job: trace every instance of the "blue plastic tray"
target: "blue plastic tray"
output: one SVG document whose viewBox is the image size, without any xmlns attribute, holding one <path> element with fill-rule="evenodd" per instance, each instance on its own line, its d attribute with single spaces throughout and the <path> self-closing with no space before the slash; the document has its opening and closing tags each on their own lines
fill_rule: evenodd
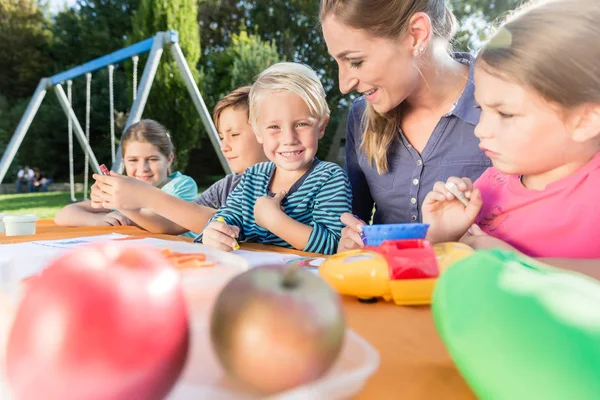
<svg viewBox="0 0 600 400">
<path fill-rule="evenodd" d="M 415 239 L 424 239 L 428 228 L 430 224 L 414 223 L 407 223 L 403 224 L 391 224 L 369 225 L 363 226 L 363 230 L 369 246 L 379 246 L 383 241 L 388 240 Z"/>
</svg>

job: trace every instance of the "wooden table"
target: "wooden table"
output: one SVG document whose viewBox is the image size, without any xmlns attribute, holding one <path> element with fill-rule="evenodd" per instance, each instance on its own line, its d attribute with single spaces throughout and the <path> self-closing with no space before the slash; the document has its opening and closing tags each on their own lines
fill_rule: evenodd
<svg viewBox="0 0 600 400">
<path fill-rule="evenodd" d="M 418 399 L 428 400 L 457 399 L 477 399 L 457 371 L 435 329 L 431 312 L 429 307 L 400 307 L 390 303 L 363 304 L 353 298 L 345 297 L 343 303 L 348 326 L 378 349 L 381 361 L 379 369 L 369 380 L 366 386 L 356 398 L 368 400 L 402 399 L 407 400 Z M 178 236 L 152 234 L 133 227 L 84 227 L 70 228 L 58 227 L 50 220 L 37 221 L 37 235 L 8 237 L 0 234 L 0 244 L 24 242 L 35 240 L 45 240 L 106 234 L 114 232 L 129 235 L 160 238 L 172 240 L 191 241 L 191 239 Z M 271 246 L 242 243 L 242 250 L 271 251 L 299 254 L 307 254 L 297 251 Z"/>
</svg>

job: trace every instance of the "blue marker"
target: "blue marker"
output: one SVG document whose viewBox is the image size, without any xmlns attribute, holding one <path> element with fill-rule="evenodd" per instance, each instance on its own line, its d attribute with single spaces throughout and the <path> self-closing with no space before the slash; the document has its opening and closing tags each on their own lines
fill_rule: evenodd
<svg viewBox="0 0 600 400">
<path fill-rule="evenodd" d="M 361 228 L 361 232 L 360 230 L 359 234 L 364 245 L 365 244 L 366 246 L 367 242 L 367 239 L 364 233 Z M 360 218 L 356 215 L 354 215 L 355 218 L 360 220 Z"/>
</svg>

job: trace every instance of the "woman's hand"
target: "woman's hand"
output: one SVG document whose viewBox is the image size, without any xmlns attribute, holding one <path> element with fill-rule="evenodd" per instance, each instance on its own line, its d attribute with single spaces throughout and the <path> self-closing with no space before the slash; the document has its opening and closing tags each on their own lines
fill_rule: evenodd
<svg viewBox="0 0 600 400">
<path fill-rule="evenodd" d="M 148 190 L 153 186 L 140 180 L 115 173 L 112 170 L 110 176 L 95 174 L 92 177 L 97 181 L 92 187 L 92 207 L 97 208 L 99 202 L 104 208 L 111 209 L 138 209 L 143 208 Z"/>
<path fill-rule="evenodd" d="M 481 195 L 478 189 L 473 190 L 472 181 L 467 178 L 450 177 L 446 183 L 454 183 L 458 189 L 469 201 L 466 207 L 447 189 L 444 182 L 436 182 L 432 190 L 426 197 L 422 206 L 423 222 L 430 225 L 427 234 L 427 239 L 433 243 L 452 241 L 458 241 L 475 221 L 482 205 Z"/>
<path fill-rule="evenodd" d="M 226 251 L 232 251 L 236 244 L 236 239 L 239 235 L 239 227 L 235 226 L 231 226 L 219 221 L 213 221 L 203 230 L 202 243 L 211 247 Z"/>
<path fill-rule="evenodd" d="M 365 244 L 362 239 L 362 226 L 367 224 L 350 213 L 344 213 L 339 220 L 347 226 L 342 229 L 337 251 L 338 253 L 354 249 L 362 248 Z"/>
</svg>

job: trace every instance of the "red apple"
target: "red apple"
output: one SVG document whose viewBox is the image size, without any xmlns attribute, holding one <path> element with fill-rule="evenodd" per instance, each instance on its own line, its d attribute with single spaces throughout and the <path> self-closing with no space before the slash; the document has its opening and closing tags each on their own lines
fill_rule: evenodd
<svg viewBox="0 0 600 400">
<path fill-rule="evenodd" d="M 221 292 L 215 304 L 211 319 L 211 340 L 218 359 L 228 375 L 248 387 L 265 394 L 286 390 L 312 381 L 324 375 L 339 355 L 345 334 L 345 325 L 339 296 L 319 277 L 294 265 L 265 266 L 252 269 L 232 279 Z"/>
<path fill-rule="evenodd" d="M 7 352 L 7 377 L 15 397 L 20 400 L 38 399 L 53 400 L 98 400 L 163 399 L 178 378 L 186 359 L 188 347 L 188 319 L 186 305 L 178 273 L 156 249 L 147 247 L 135 247 L 128 243 L 109 242 L 74 249 L 54 260 L 41 275 L 31 282 L 19 306 L 9 338 Z"/>
</svg>

